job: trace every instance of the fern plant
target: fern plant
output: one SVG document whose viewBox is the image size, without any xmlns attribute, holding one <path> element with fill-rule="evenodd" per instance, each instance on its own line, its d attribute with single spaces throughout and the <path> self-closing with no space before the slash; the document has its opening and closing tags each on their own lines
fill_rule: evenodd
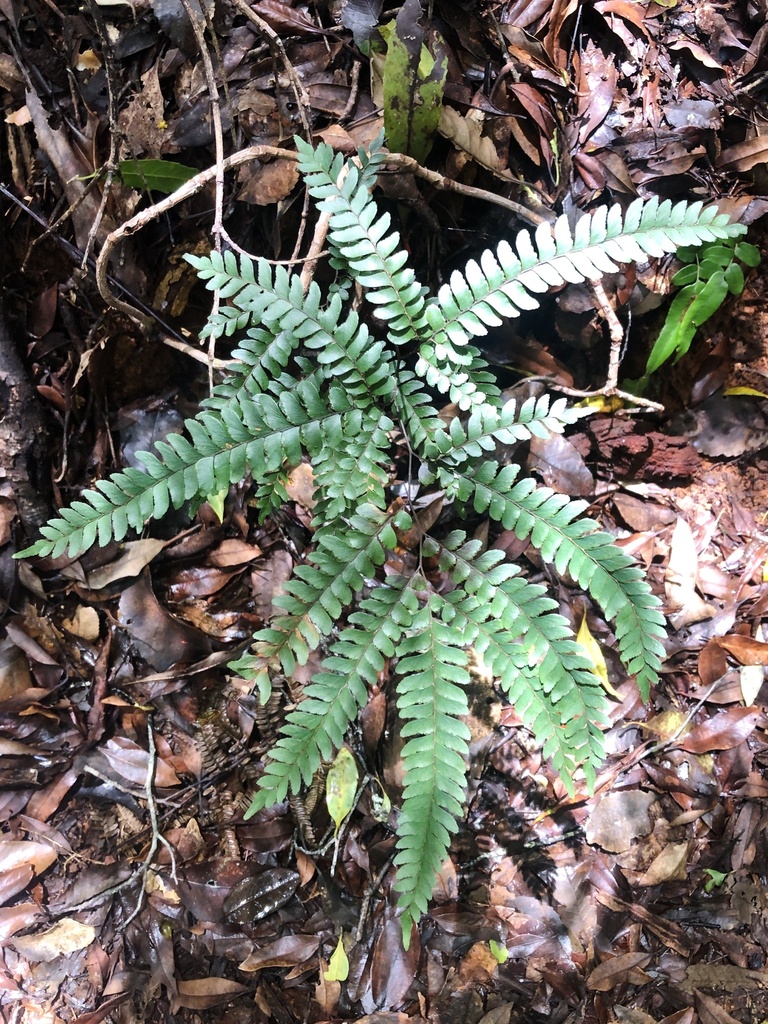
<svg viewBox="0 0 768 1024">
<path fill-rule="evenodd" d="M 585 506 L 523 477 L 496 454 L 500 445 L 563 430 L 576 417 L 561 398 L 502 403 L 496 381 L 471 339 L 537 305 L 539 292 L 616 271 L 618 264 L 744 233 L 713 205 L 635 200 L 624 213 L 617 205 L 582 217 L 571 227 L 566 217 L 485 252 L 430 298 L 408 265 L 388 214 L 378 211 L 372 193 L 384 154 L 378 149 L 346 162 L 325 144 L 313 149 L 297 138 L 301 172 L 312 199 L 330 215 L 330 261 L 338 277 L 326 296 L 314 282 L 304 294 L 299 278 L 283 268 L 226 253 L 188 259 L 225 304 L 208 320 L 204 337 L 243 334 L 229 374 L 186 427 L 188 437 L 171 435 L 140 457 L 144 470 L 130 468 L 102 480 L 42 529 L 42 537 L 21 555 L 77 555 L 95 543 L 119 540 L 169 509 L 216 494 L 250 474 L 262 518 L 286 502 L 286 475 L 305 459 L 314 467 L 315 501 L 312 549 L 279 600 L 283 611 L 255 635 L 251 652 L 232 667 L 251 679 L 265 701 L 275 672 L 290 674 L 322 646 L 324 658 L 273 748 L 250 813 L 282 800 L 309 784 L 323 761 L 332 757 L 383 671 L 395 672 L 406 778 L 398 825 L 397 880 L 405 940 L 424 911 L 462 810 L 467 753 L 468 650 L 479 652 L 571 792 L 578 767 L 591 785 L 603 755 L 606 698 L 588 659 L 542 586 L 529 582 L 499 551 L 487 550 L 461 530 L 423 535 L 413 559 L 391 556 L 414 519 L 390 497 L 394 455 L 406 445 L 417 486 L 442 494 L 462 514 L 483 515 L 532 543 L 560 574 L 569 573 L 613 621 L 619 654 L 646 699 L 660 667 L 664 619 L 639 567 L 583 514 Z M 351 286 L 359 286 L 369 303 L 373 331 L 350 306 Z M 462 410 L 448 425 L 439 418 L 434 404 L 444 395 Z"/>
</svg>

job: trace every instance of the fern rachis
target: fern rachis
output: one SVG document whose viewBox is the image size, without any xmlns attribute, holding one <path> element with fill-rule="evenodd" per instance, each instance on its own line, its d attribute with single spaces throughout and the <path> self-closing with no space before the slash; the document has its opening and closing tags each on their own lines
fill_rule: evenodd
<svg viewBox="0 0 768 1024">
<path fill-rule="evenodd" d="M 255 635 L 252 651 L 232 667 L 253 680 L 263 701 L 268 698 L 272 671 L 291 672 L 322 646 L 325 657 L 273 749 L 252 812 L 297 792 L 336 748 L 382 672 L 394 672 L 404 744 L 405 785 L 399 821 L 397 882 L 405 937 L 427 906 L 435 876 L 461 816 L 467 751 L 466 713 L 467 650 L 476 647 L 570 788 L 579 764 L 590 782 L 602 758 L 605 696 L 572 632 L 541 587 L 527 582 L 515 567 L 459 533 L 422 537 L 413 562 L 394 553 L 413 519 L 391 505 L 393 470 L 404 434 L 414 475 L 408 488 L 439 489 L 460 509 L 473 509 L 528 539 L 560 573 L 568 572 L 613 619 L 619 654 L 646 698 L 660 668 L 664 630 L 658 604 L 636 565 L 583 515 L 583 505 L 519 477 L 519 467 L 499 463 L 498 446 L 562 430 L 576 418 L 561 399 L 501 404 L 494 376 L 470 340 L 518 311 L 538 306 L 536 295 L 561 282 L 599 278 L 619 263 L 744 233 L 714 206 L 637 200 L 624 212 L 618 206 L 525 233 L 470 262 L 430 299 L 411 271 L 388 216 L 379 214 L 371 194 L 383 155 L 360 153 L 358 164 L 297 141 L 301 171 L 310 194 L 330 216 L 329 246 L 340 281 L 326 298 L 315 283 L 304 296 L 298 275 L 232 254 L 189 258 L 208 287 L 229 301 L 205 325 L 206 338 L 245 332 L 230 373 L 187 426 L 188 436 L 172 436 L 141 457 L 144 470 L 129 469 L 101 482 L 42 529 L 42 537 L 22 555 L 77 555 L 96 542 L 104 544 L 187 502 L 215 494 L 250 473 L 264 517 L 287 499 L 281 482 L 289 470 L 308 458 L 315 472 L 314 545 L 287 588 L 280 613 Z M 352 282 L 361 286 L 387 336 L 375 339 L 346 299 Z M 445 424 L 438 417 L 429 388 L 448 396 L 470 415 Z M 446 585 L 444 593 L 417 568 L 427 556 L 435 558 Z"/>
</svg>

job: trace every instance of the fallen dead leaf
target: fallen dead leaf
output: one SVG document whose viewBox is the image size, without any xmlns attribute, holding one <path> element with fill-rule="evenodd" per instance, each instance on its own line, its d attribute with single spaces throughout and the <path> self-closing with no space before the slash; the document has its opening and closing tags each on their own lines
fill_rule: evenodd
<svg viewBox="0 0 768 1024">
<path fill-rule="evenodd" d="M 47 930 L 36 934 L 15 938 L 12 943 L 18 952 L 30 960 L 37 962 L 48 962 L 61 955 L 67 955 L 89 946 L 95 940 L 95 930 L 92 925 L 79 922 L 71 918 L 63 918 Z"/>
<path fill-rule="evenodd" d="M 650 963 L 652 957 L 645 953 L 631 952 L 611 957 L 597 966 L 590 974 L 587 980 L 587 987 L 594 991 L 609 991 L 618 985 L 628 984 L 641 985 L 649 983 L 652 979 L 642 969 Z"/>
<path fill-rule="evenodd" d="M 294 967 L 307 961 L 316 953 L 320 943 L 320 938 L 316 936 L 295 934 L 285 936 L 263 946 L 252 953 L 239 965 L 239 969 L 246 972 L 253 972 L 276 967 Z"/>
<path fill-rule="evenodd" d="M 687 862 L 689 847 L 687 842 L 667 845 L 656 857 L 642 876 L 638 879 L 637 884 L 641 886 L 652 886 L 671 880 L 682 881 L 687 877 Z"/>
<path fill-rule="evenodd" d="M 100 631 L 100 626 L 98 613 L 94 607 L 80 605 L 71 619 L 62 619 L 62 626 L 74 635 L 91 642 L 98 639 Z"/>
<path fill-rule="evenodd" d="M 87 574 L 87 584 L 90 590 L 100 590 L 119 580 L 139 576 L 143 570 L 165 546 L 165 542 L 157 539 L 148 538 L 135 541 L 127 542 L 121 555 L 117 560 L 109 564 L 98 568 Z"/>
<path fill-rule="evenodd" d="M 601 799 L 588 819 L 586 830 L 587 843 L 597 845 L 610 852 L 618 853 L 627 851 L 636 839 L 649 833 L 652 827 L 648 811 L 658 798 L 654 794 L 636 790 L 628 790 L 609 793 Z"/>
<path fill-rule="evenodd" d="M 715 750 L 726 750 L 736 746 L 751 735 L 761 714 L 759 709 L 752 707 L 736 707 L 717 713 L 704 722 L 694 726 L 675 743 L 678 747 L 693 753 L 700 754 Z"/>
<path fill-rule="evenodd" d="M 247 986 L 235 981 L 218 977 L 205 978 L 186 980 L 179 980 L 177 988 L 177 994 L 172 1007 L 172 1012 L 176 1013 L 181 1008 L 196 1010 L 203 1010 L 224 1002 L 228 1002 L 247 991 Z"/>
<path fill-rule="evenodd" d="M 681 516 L 677 521 L 673 530 L 668 563 L 665 575 L 665 588 L 669 612 L 669 620 L 675 629 L 679 630 L 691 624 L 712 618 L 717 610 L 703 600 L 697 591 L 698 554 L 691 528 Z"/>
</svg>

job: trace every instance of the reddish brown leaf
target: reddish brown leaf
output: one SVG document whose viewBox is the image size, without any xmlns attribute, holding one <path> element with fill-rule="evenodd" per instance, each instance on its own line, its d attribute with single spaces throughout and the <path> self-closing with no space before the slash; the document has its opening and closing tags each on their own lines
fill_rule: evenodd
<svg viewBox="0 0 768 1024">
<path fill-rule="evenodd" d="M 729 634 L 719 638 L 715 642 L 742 665 L 768 666 L 768 643 L 764 643 L 747 636 L 736 634 Z"/>
<path fill-rule="evenodd" d="M 608 991 L 620 984 L 632 984 L 641 985 L 646 984 L 652 980 L 642 969 L 650 963 L 651 959 L 649 954 L 634 952 L 612 957 L 597 966 L 590 974 L 587 979 L 587 985 L 590 990 L 597 991 Z"/>
<path fill-rule="evenodd" d="M 677 740 L 676 745 L 690 752 L 699 754 L 715 750 L 722 750 L 736 746 L 753 733 L 755 724 L 761 713 L 758 709 L 737 707 L 716 714 L 704 722 L 693 727 L 688 733 Z"/>
<path fill-rule="evenodd" d="M 237 996 L 247 991 L 247 986 L 233 980 L 219 977 L 208 977 L 199 979 L 183 980 L 179 981 L 175 1006 L 196 1010 L 206 1009 L 231 1000 Z"/>
<path fill-rule="evenodd" d="M 372 995 L 377 1006 L 398 1006 L 402 1004 L 415 978 L 419 963 L 419 940 L 412 941 L 407 952 L 403 949 L 402 930 L 399 919 L 390 916 L 380 929 L 374 943 L 372 954 L 371 969 Z"/>
<path fill-rule="evenodd" d="M 239 965 L 241 971 L 252 972 L 275 967 L 294 967 L 307 961 L 316 953 L 320 943 L 319 937 L 307 935 L 296 934 L 285 936 L 263 946 L 256 950 Z"/>
<path fill-rule="evenodd" d="M 0 904 L 4 904 L 26 888 L 34 877 L 35 873 L 31 865 L 23 864 L 0 872 Z"/>
<path fill-rule="evenodd" d="M 31 926 L 42 913 L 35 903 L 25 903 L 9 907 L 0 908 L 0 942 L 4 942 L 17 932 Z M 0 877 L 0 886 L 3 881 Z"/>
</svg>

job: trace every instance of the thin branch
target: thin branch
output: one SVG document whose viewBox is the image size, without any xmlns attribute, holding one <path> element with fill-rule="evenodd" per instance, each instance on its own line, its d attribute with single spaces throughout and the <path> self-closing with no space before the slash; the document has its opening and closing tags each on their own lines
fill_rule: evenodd
<svg viewBox="0 0 768 1024">
<path fill-rule="evenodd" d="M 174 192 L 152 206 L 139 212 L 108 235 L 96 263 L 96 279 L 99 292 L 106 304 L 118 309 L 146 330 L 151 329 L 151 321 L 132 306 L 118 299 L 111 290 L 107 273 L 107 265 L 113 249 L 122 239 L 131 235 L 173 208 L 195 195 L 217 176 L 219 168 L 215 166 L 201 171 Z M 279 148 L 261 145 L 241 150 L 224 159 L 222 166 L 223 172 L 255 160 L 280 158 L 298 162 L 298 154 Z"/>
<path fill-rule="evenodd" d="M 534 226 L 544 223 L 552 223 L 555 218 L 554 213 L 540 214 L 519 203 L 486 190 L 463 184 L 420 165 L 414 158 L 401 154 L 394 153 L 387 156 L 387 163 L 396 167 L 428 182 L 440 190 L 449 191 L 488 202 L 503 207 Z"/>
</svg>

